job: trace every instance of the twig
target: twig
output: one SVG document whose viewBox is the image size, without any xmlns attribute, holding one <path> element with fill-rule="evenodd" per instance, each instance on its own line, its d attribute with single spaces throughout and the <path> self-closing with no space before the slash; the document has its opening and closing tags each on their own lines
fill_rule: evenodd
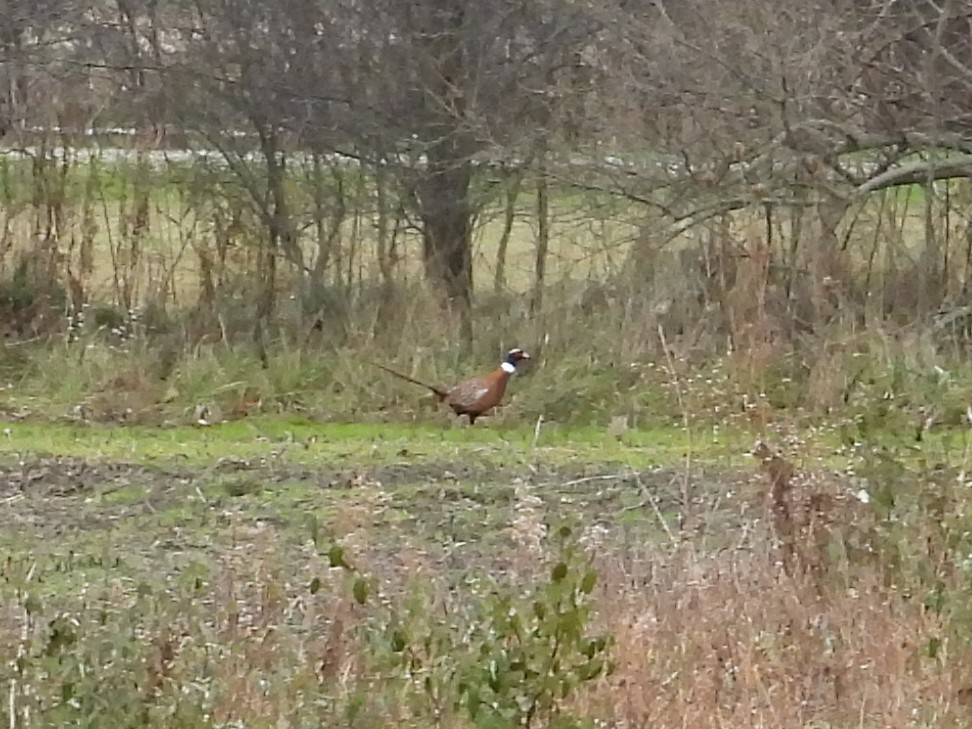
<svg viewBox="0 0 972 729">
<path fill-rule="evenodd" d="M 673 545 L 678 545 L 678 538 L 671 530 L 660 509 L 658 502 L 641 478 L 638 473 L 634 473 L 633 475 L 639 488 L 639 492 L 644 494 L 645 498 L 640 502 L 622 508 L 619 513 L 626 513 L 632 511 L 640 510 L 650 505 Z M 674 484 L 676 479 L 674 477 L 669 485 Z"/>
<path fill-rule="evenodd" d="M 17 682 L 16 678 L 11 678 L 9 688 L 9 710 L 8 721 L 10 729 L 15 729 L 16 725 L 16 718 L 17 714 L 16 707 L 16 698 Z"/>
<path fill-rule="evenodd" d="M 544 420 L 543 414 L 540 414 L 537 419 L 534 430 L 534 434 L 533 438 L 532 447 L 536 449 L 541 432 L 541 431 Z"/>
<path fill-rule="evenodd" d="M 555 485 L 563 487 L 568 487 L 600 481 L 623 480 L 630 477 L 635 474 L 629 473 L 622 473 L 618 474 L 609 474 L 584 477 L 564 482 L 550 482 L 542 486 L 551 486 Z"/>
<path fill-rule="evenodd" d="M 692 465 L 692 435 L 689 416 L 684 401 L 681 384 L 667 341 L 663 328 L 659 323 L 658 332 L 665 356 L 667 367 L 673 383 L 679 408 L 682 416 L 683 426 L 687 439 L 686 443 L 685 464 L 681 493 L 682 503 L 682 513 L 680 517 L 680 523 L 684 523 L 685 511 L 690 502 L 689 488 Z"/>
<path fill-rule="evenodd" d="M 656 499 L 649 488 L 642 481 L 640 475 L 636 474 L 635 478 L 641 492 L 645 494 L 645 499 L 633 508 L 642 508 L 646 503 L 650 505 L 655 514 L 666 533 L 672 545 L 678 545 L 678 539 L 669 526 L 662 513 Z M 622 512 L 632 509 L 631 507 L 622 510 Z"/>
<path fill-rule="evenodd" d="M 8 718 L 10 729 L 14 729 L 17 725 L 17 693 L 18 685 L 16 677 L 10 679 L 9 693 Z M 32 617 L 25 605 L 24 610 L 24 619 L 21 631 L 21 641 L 17 648 L 17 659 L 18 663 L 22 659 L 26 652 L 26 646 L 30 637 Z M 25 584 L 30 583 L 33 578 L 37 562 L 33 562 L 24 579 Z M 26 708 L 25 710 L 25 719 L 27 719 Z M 25 721 L 25 725 L 29 722 Z"/>
</svg>

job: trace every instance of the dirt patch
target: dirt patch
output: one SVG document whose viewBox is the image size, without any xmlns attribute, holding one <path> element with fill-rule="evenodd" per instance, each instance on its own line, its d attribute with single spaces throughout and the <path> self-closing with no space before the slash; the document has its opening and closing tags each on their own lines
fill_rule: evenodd
<svg viewBox="0 0 972 729">
<path fill-rule="evenodd" d="M 0 462 L 0 498 L 21 494 L 33 496 L 76 497 L 94 493 L 103 494 L 130 486 L 175 488 L 181 486 L 196 486 L 238 475 L 257 480 L 266 485 L 289 482 L 338 489 L 373 484 L 392 489 L 403 485 L 487 483 L 496 484 L 526 482 L 541 497 L 546 490 L 554 490 L 561 496 L 577 495 L 596 498 L 601 493 L 629 490 L 633 493 L 647 488 L 671 500 L 688 491 L 695 491 L 712 476 L 699 472 L 686 482 L 684 474 L 669 468 L 635 469 L 607 464 L 558 467 L 553 465 L 535 466 L 450 461 L 410 463 L 404 462 L 375 466 L 311 467 L 263 459 L 249 460 L 234 458 L 219 459 L 209 468 L 195 469 L 170 463 L 152 464 L 38 454 L 14 461 L 9 459 Z M 724 480 L 730 474 L 721 474 L 716 480 Z"/>
<path fill-rule="evenodd" d="M 574 513 L 587 525 L 626 531 L 637 542 L 643 533 L 657 533 L 664 522 L 704 513 L 705 526 L 721 534 L 735 530 L 725 518 L 732 507 L 714 522 L 712 503 L 747 474 L 707 474 L 700 470 L 687 479 L 678 469 L 656 468 L 638 470 L 616 464 L 544 465 L 454 461 L 311 467 L 275 459 L 221 459 L 202 469 L 171 462 L 143 463 L 42 455 L 0 463 L 0 503 L 10 539 L 43 539 L 70 535 L 92 540 L 102 530 L 133 543 L 174 540 L 185 547 L 197 537 L 210 541 L 224 539 L 224 522 L 267 524 L 280 538 L 305 540 L 307 517 L 313 514 L 337 533 L 347 528 L 347 515 L 354 510 L 373 541 L 397 545 L 404 534 L 440 546 L 450 540 L 477 542 L 485 551 L 520 512 L 521 486 L 539 500 L 545 521 Z"/>
<path fill-rule="evenodd" d="M 230 458 L 217 460 L 212 467 L 197 469 L 167 465 L 151 465 L 139 463 L 47 455 L 33 455 L 18 461 L 0 462 L 0 498 L 21 494 L 34 496 L 75 497 L 95 492 L 104 493 L 134 485 L 149 487 L 156 486 L 199 485 L 236 474 L 253 478 L 268 484 L 287 482 L 304 482 L 332 488 L 351 487 L 366 482 L 392 486 L 428 479 L 455 478 L 448 465 L 396 465 L 372 468 L 355 467 L 335 468 L 313 468 L 267 461 L 263 459 L 251 461 Z M 461 465 L 453 469 L 466 475 Z"/>
<path fill-rule="evenodd" d="M 44 455 L 37 455 L 13 463 L 9 461 L 0 463 L 0 497 L 15 495 L 19 493 L 46 496 L 76 496 L 98 490 L 120 488 L 136 483 L 148 484 L 160 481 L 182 480 L 188 483 L 194 476 L 191 472 L 159 468 L 140 464 Z"/>
<path fill-rule="evenodd" d="M 197 563 L 218 569 L 228 554 L 236 555 L 287 554 L 285 572 L 298 581 L 320 558 L 319 547 L 340 540 L 370 569 L 388 575 L 409 574 L 402 561 L 418 559 L 444 574 L 513 569 L 509 560 L 520 540 L 565 519 L 577 519 L 594 545 L 615 544 L 621 558 L 635 564 L 656 542 L 669 540 L 681 527 L 713 544 L 738 540 L 741 511 L 718 497 L 693 502 L 693 494 L 731 492 L 730 479 L 748 478 L 751 474 L 708 474 L 698 469 L 686 483 L 683 472 L 669 468 L 635 469 L 618 464 L 541 465 L 451 461 L 310 467 L 274 459 L 222 459 L 200 469 L 176 462 L 140 463 L 35 454 L 22 461 L 0 463 L 0 549 L 73 565 L 77 559 L 109 560 L 100 566 L 132 580 L 160 574 L 175 575 Z M 83 570 L 67 581 L 89 579 Z"/>
</svg>

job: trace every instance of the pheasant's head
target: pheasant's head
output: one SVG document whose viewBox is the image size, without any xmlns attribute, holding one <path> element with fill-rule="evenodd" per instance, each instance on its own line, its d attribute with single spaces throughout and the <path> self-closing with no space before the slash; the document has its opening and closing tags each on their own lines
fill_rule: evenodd
<svg viewBox="0 0 972 729">
<path fill-rule="evenodd" d="M 502 364 L 504 370 L 510 373 L 514 372 L 518 363 L 526 359 L 530 359 L 530 355 L 519 348 L 514 348 L 509 351 L 507 357 Z"/>
</svg>

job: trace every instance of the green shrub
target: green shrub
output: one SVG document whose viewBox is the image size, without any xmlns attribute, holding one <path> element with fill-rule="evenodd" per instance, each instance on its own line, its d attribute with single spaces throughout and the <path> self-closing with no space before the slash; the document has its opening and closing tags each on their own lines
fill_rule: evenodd
<svg viewBox="0 0 972 729">
<path fill-rule="evenodd" d="M 340 547 L 330 549 L 331 566 L 347 569 L 355 601 L 374 610 L 360 637 L 368 647 L 373 670 L 384 677 L 386 689 L 393 683 L 414 716 L 433 719 L 458 710 L 477 726 L 486 729 L 513 727 L 568 727 L 585 725 L 582 719 L 563 709 L 567 700 L 586 685 L 611 671 L 609 636 L 590 633 L 593 610 L 590 598 L 598 577 L 589 557 L 580 552 L 573 529 L 564 525 L 553 533 L 554 558 L 545 578 L 525 588 L 489 578 L 468 578 L 452 592 L 459 595 L 449 603 L 435 597 L 449 592 L 416 585 L 400 600 L 378 600 L 373 596 L 374 582 L 349 566 Z"/>
</svg>

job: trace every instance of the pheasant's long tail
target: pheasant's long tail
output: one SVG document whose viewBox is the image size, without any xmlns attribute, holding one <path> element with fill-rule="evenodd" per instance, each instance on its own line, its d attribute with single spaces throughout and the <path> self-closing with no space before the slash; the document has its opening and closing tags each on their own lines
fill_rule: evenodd
<svg viewBox="0 0 972 729">
<path fill-rule="evenodd" d="M 376 362 L 366 361 L 369 364 L 385 371 L 401 379 L 411 383 L 428 389 L 434 393 L 440 400 L 445 400 L 448 396 L 448 391 L 442 388 L 423 382 Z"/>
</svg>

